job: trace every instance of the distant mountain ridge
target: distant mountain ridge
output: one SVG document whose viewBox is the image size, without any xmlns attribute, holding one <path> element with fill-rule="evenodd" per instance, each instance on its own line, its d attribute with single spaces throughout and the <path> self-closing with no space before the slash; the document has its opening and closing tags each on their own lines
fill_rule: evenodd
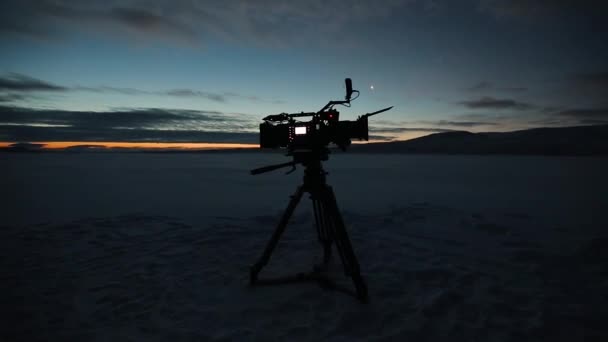
<svg viewBox="0 0 608 342">
<path fill-rule="evenodd" d="M 352 152 L 371 153 L 430 153 L 453 154 L 507 154 L 530 155 L 608 155 L 608 125 L 596 125 L 592 126 L 583 126 L 552 128 L 538 128 L 508 132 L 496 132 L 474 133 L 466 131 L 459 131 L 436 133 L 414 139 L 403 141 L 364 144 L 351 146 Z"/>
</svg>

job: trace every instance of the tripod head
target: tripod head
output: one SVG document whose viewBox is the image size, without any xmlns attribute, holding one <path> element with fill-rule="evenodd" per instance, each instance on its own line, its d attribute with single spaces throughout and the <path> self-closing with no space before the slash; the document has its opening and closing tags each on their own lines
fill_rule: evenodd
<svg viewBox="0 0 608 342">
<path fill-rule="evenodd" d="M 251 175 L 256 175 L 267 172 L 286 167 L 291 167 L 291 170 L 286 173 L 287 174 L 292 173 L 296 168 L 297 164 L 301 164 L 305 167 L 308 167 L 310 165 L 318 165 L 320 169 L 321 160 L 322 161 L 328 160 L 329 149 L 325 148 L 325 150 L 317 151 L 301 151 L 292 153 L 293 160 L 289 162 L 271 165 L 254 169 L 250 171 Z"/>
<path fill-rule="evenodd" d="M 339 105 L 350 107 L 350 102 L 358 98 L 360 91 L 352 89 L 352 82 L 350 78 L 345 79 L 346 92 L 345 99 L 330 101 L 320 110 L 316 112 L 305 112 L 290 114 L 285 113 L 270 115 L 263 118 L 264 122 L 260 126 L 260 148 L 287 148 L 287 156 L 292 156 L 294 160 L 290 162 L 267 166 L 251 170 L 251 174 L 255 175 L 290 166 L 294 171 L 297 164 L 309 165 L 319 163 L 328 159 L 329 155 L 328 145 L 332 143 L 345 151 L 350 144 L 352 139 L 369 140 L 368 117 L 390 110 L 392 106 L 374 112 L 361 115 L 354 121 L 339 121 L 339 112 L 332 107 Z M 297 121 L 302 117 L 311 117 L 311 121 Z M 358 94 L 355 98 L 351 98 L 354 93 Z"/>
</svg>

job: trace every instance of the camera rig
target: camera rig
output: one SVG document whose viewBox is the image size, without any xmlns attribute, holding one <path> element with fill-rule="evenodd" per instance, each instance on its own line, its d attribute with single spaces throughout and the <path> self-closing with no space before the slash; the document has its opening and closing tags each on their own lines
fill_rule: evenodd
<svg viewBox="0 0 608 342">
<path fill-rule="evenodd" d="M 347 77 L 345 100 L 331 101 L 318 112 L 290 114 L 284 113 L 265 117 L 260 125 L 260 148 L 287 148 L 287 156 L 292 156 L 293 160 L 286 163 L 272 165 L 252 170 L 251 174 L 255 175 L 291 165 L 293 171 L 298 163 L 304 166 L 303 184 L 298 186 L 278 224 L 262 255 L 250 270 L 250 284 L 276 284 L 312 280 L 320 282 L 322 286 L 350 292 L 336 285 L 326 276 L 333 243 L 339 253 L 346 276 L 351 277 L 356 291 L 355 296 L 362 301 L 367 301 L 368 295 L 367 287 L 360 272 L 360 267 L 352 246 L 332 188 L 326 181 L 327 172 L 323 170 L 322 161 L 327 160 L 329 152 L 328 144 L 334 143 L 344 151 L 350 144 L 352 139 L 368 140 L 368 118 L 393 108 L 391 107 L 359 116 L 356 121 L 339 121 L 339 112 L 332 107 L 336 105 L 350 106 L 352 93 L 356 92 L 358 97 L 359 92 L 352 89 L 352 81 Z M 258 279 L 258 274 L 268 262 L 276 246 L 304 193 L 308 193 L 311 199 L 318 238 L 323 247 L 323 256 L 322 263 L 314 267 L 311 273 L 300 273 L 293 277 L 269 279 Z M 296 118 L 312 116 L 312 120 L 305 122 L 296 121 Z"/>
<path fill-rule="evenodd" d="M 252 170 L 251 174 L 255 175 L 291 165 L 293 171 L 298 163 L 304 164 L 309 159 L 327 160 L 329 152 L 328 145 L 333 143 L 343 150 L 347 149 L 352 139 L 369 140 L 368 125 L 368 117 L 390 110 L 393 106 L 359 116 L 355 121 L 339 120 L 340 113 L 333 106 L 340 105 L 350 107 L 350 102 L 358 98 L 360 91 L 352 89 L 352 82 L 350 78 L 345 78 L 346 92 L 345 99 L 329 101 L 321 110 L 314 112 L 304 112 L 291 114 L 285 113 L 270 115 L 263 118 L 264 122 L 260 124 L 260 148 L 287 148 L 287 156 L 292 156 L 294 161 L 264 167 Z M 308 121 L 298 121 L 304 117 L 313 117 Z M 358 94 L 355 98 L 351 98 L 354 93 Z"/>
</svg>

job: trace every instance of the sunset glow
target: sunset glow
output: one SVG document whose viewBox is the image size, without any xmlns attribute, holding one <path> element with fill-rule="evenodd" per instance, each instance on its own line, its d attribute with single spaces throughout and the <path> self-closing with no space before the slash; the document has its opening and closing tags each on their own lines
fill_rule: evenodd
<svg viewBox="0 0 608 342">
<path fill-rule="evenodd" d="M 260 146 L 256 144 L 222 143 L 186 143 L 148 142 L 106 142 L 84 141 L 59 141 L 55 142 L 34 142 L 31 144 L 41 144 L 43 149 L 64 149 L 72 147 L 81 146 L 105 148 L 119 148 L 142 149 L 154 149 L 163 150 L 167 149 L 184 150 L 191 150 L 203 149 L 207 150 L 222 149 L 251 148 L 257 148 Z M 10 147 L 16 142 L 0 142 L 0 148 L 5 148 Z"/>
</svg>

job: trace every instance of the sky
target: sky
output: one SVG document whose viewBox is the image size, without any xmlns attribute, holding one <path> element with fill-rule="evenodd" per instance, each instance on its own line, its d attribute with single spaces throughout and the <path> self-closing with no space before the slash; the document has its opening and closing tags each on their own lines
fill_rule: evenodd
<svg viewBox="0 0 608 342">
<path fill-rule="evenodd" d="M 455 130 L 481 132 L 608 123 L 608 5 L 604 1 L 526 0 L 389 0 L 383 1 L 345 0 L 279 1 L 109 0 L 53 1 L 3 0 L 0 5 L 0 142 L 49 142 L 56 141 L 257 143 L 260 118 L 270 114 L 318 111 L 329 101 L 344 98 L 344 78 L 350 77 L 361 95 L 350 108 L 340 107 L 341 119 L 354 120 L 360 115 L 393 105 L 392 110 L 370 118 L 370 137 L 376 141 L 402 140 L 436 132 Z"/>
</svg>

